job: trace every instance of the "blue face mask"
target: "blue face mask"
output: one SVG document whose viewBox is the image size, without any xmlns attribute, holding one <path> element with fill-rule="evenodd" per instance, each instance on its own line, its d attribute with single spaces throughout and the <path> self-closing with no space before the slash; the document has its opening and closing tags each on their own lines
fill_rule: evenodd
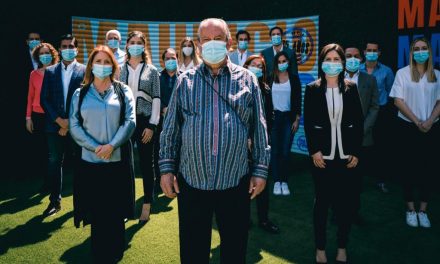
<svg viewBox="0 0 440 264">
<path fill-rule="evenodd" d="M 321 68 L 327 76 L 332 77 L 338 76 L 343 70 L 343 68 L 342 63 L 338 62 L 323 62 L 323 63 Z"/>
<path fill-rule="evenodd" d="M 422 64 L 426 62 L 429 58 L 430 53 L 429 52 L 428 50 L 424 50 L 420 51 L 417 51 L 413 52 L 413 56 L 414 60 L 419 64 Z"/>
<path fill-rule="evenodd" d="M 107 43 L 108 47 L 112 49 L 116 49 L 119 48 L 120 42 L 119 44 L 119 40 L 115 39 L 110 39 L 112 40 L 108 40 Z"/>
<path fill-rule="evenodd" d="M 219 63 L 223 61 L 225 59 L 227 52 L 226 46 L 226 42 L 222 41 L 214 40 L 212 40 L 207 42 L 202 45 L 202 54 L 203 60 L 210 64 L 214 65 Z"/>
<path fill-rule="evenodd" d="M 171 72 L 175 71 L 177 68 L 177 60 L 173 59 L 172 59 L 165 61 L 165 66 L 166 70 L 170 71 Z"/>
<path fill-rule="evenodd" d="M 257 67 L 249 66 L 248 68 L 251 72 L 255 74 L 257 78 L 259 78 L 263 76 L 263 73 L 262 69 Z"/>
<path fill-rule="evenodd" d="M 92 71 L 94 75 L 95 76 L 100 79 L 104 79 L 112 74 L 113 70 L 112 67 L 113 69 L 112 65 L 105 65 L 97 64 L 93 64 L 93 68 Z"/>
<path fill-rule="evenodd" d="M 131 56 L 136 57 L 140 56 L 144 51 L 145 47 L 142 45 L 133 44 L 128 47 L 128 52 L 129 52 Z"/>
<path fill-rule="evenodd" d="M 288 62 L 283 62 L 285 63 L 278 64 L 278 68 L 280 72 L 285 72 L 287 69 L 289 65 L 288 66 Z"/>
<path fill-rule="evenodd" d="M 352 57 L 353 58 L 348 58 L 346 61 L 346 69 L 350 72 L 357 72 L 359 68 L 360 64 L 360 60 L 358 58 Z"/>
<path fill-rule="evenodd" d="M 52 59 L 52 55 L 50 54 L 41 54 L 40 56 L 39 54 L 39 59 L 42 64 L 46 66 L 47 65 L 51 63 Z"/>
<path fill-rule="evenodd" d="M 33 40 L 29 41 L 29 45 L 28 43 L 30 49 L 32 50 L 41 43 L 40 40 Z"/>
<path fill-rule="evenodd" d="M 365 56 L 367 61 L 377 61 L 378 59 L 378 52 L 366 52 Z"/>
<path fill-rule="evenodd" d="M 73 61 L 77 55 L 77 50 L 75 49 L 65 49 L 61 51 L 61 54 L 64 61 Z"/>
<path fill-rule="evenodd" d="M 277 46 L 281 44 L 282 40 L 282 39 L 280 35 L 275 35 L 271 36 L 272 45 Z"/>
<path fill-rule="evenodd" d="M 238 48 L 242 50 L 246 50 L 248 47 L 248 41 L 239 41 L 238 44 Z"/>
</svg>

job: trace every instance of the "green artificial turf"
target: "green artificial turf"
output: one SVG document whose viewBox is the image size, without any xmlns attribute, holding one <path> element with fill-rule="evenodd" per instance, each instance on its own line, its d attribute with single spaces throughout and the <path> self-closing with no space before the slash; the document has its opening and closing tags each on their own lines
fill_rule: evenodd
<svg viewBox="0 0 440 264">
<path fill-rule="evenodd" d="M 76 229 L 73 224 L 72 201 L 72 177 L 68 173 L 63 182 L 62 210 L 54 216 L 43 219 L 41 215 L 48 203 L 48 196 L 37 194 L 43 180 L 37 179 L 15 180 L 0 180 L 0 263 L 90 263 L 90 227 Z M 362 196 L 362 208 L 361 213 L 365 220 L 365 226 L 353 226 L 348 250 L 351 263 L 416 263 L 440 263 L 437 256 L 440 251 L 440 202 L 438 190 L 429 206 L 429 215 L 433 227 L 429 229 L 407 227 L 405 223 L 405 209 L 400 185 L 396 182 L 389 183 L 390 194 L 383 194 L 376 189 L 372 178 L 365 178 Z M 314 263 L 314 249 L 312 219 L 313 195 L 313 183 L 307 165 L 307 159 L 298 155 L 292 155 L 289 185 L 293 196 L 270 196 L 270 219 L 280 226 L 281 233 L 277 235 L 269 234 L 257 227 L 255 204 L 253 201 L 251 216 L 254 224 L 250 230 L 247 258 L 248 263 Z M 177 202 L 160 195 L 153 205 L 151 220 L 143 227 L 139 226 L 136 221 L 129 221 L 126 225 L 126 239 L 128 246 L 121 263 L 179 263 L 179 252 Z M 327 252 L 330 263 L 334 260 L 336 251 L 335 226 L 329 223 Z M 212 243 L 212 263 L 219 263 L 219 235 L 214 227 Z M 142 203 L 142 179 L 136 178 L 137 207 L 138 214 Z M 268 185 L 272 193 L 273 182 Z"/>
</svg>

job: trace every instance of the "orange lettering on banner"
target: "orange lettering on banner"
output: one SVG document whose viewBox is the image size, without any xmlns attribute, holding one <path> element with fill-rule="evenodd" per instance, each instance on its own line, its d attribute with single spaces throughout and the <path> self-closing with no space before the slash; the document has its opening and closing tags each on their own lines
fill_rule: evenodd
<svg viewBox="0 0 440 264">
<path fill-rule="evenodd" d="M 276 23 L 276 27 L 277 26 L 283 29 L 283 32 L 286 31 L 287 26 L 285 21 L 278 20 Z M 268 33 L 266 34 L 269 34 L 269 30 Z"/>
<path fill-rule="evenodd" d="M 424 25 L 424 0 L 412 0 L 412 6 L 410 6 L 410 0 L 399 0 L 398 7 L 398 29 L 405 29 L 405 21 L 406 19 L 408 29 L 411 29 L 415 27 L 416 15 L 417 17 L 417 27 L 422 28 Z M 434 3 L 437 0 L 433 0 Z"/>
<path fill-rule="evenodd" d="M 269 28 L 265 23 L 257 22 L 253 22 L 248 25 L 247 26 L 245 30 L 249 32 L 251 38 L 248 49 L 256 53 L 255 40 L 257 32 L 259 33 L 259 42 L 266 42 L 270 41 L 269 36 Z"/>
<path fill-rule="evenodd" d="M 128 24 L 128 33 L 132 32 L 133 31 L 141 31 L 145 35 L 147 40 L 146 47 L 147 50 L 151 57 L 151 45 L 150 40 L 149 42 L 150 36 L 149 29 L 147 24 Z M 151 58 L 150 58 L 151 60 L 153 59 Z"/>
<path fill-rule="evenodd" d="M 170 47 L 170 25 L 168 24 L 159 24 L 159 47 L 158 51 L 159 57 L 161 56 L 162 52 L 166 49 Z M 161 67 L 165 67 L 164 66 L 163 60 L 159 59 Z"/>
<path fill-rule="evenodd" d="M 235 40 L 235 36 L 237 32 L 237 24 L 233 23 L 229 23 L 228 25 L 231 35 L 232 41 L 232 45 L 230 51 L 231 51 L 237 48 L 237 44 Z"/>
<path fill-rule="evenodd" d="M 435 27 L 438 21 L 440 21 L 440 0 L 432 0 L 431 5 L 430 17 L 429 22 L 429 27 Z"/>
<path fill-rule="evenodd" d="M 177 24 L 175 27 L 175 48 L 177 53 L 181 52 L 180 51 L 180 42 L 187 36 L 186 29 L 186 24 Z"/>
<path fill-rule="evenodd" d="M 93 41 L 93 37 L 92 28 L 91 24 L 89 20 L 73 20 L 73 26 L 72 33 L 77 39 L 79 44 L 78 55 L 77 60 L 82 63 L 86 63 L 85 59 L 87 50 L 87 55 L 89 55 L 96 45 L 105 44 L 105 35 L 107 31 L 116 28 L 116 22 L 98 22 L 98 29 L 96 39 L 97 39 L 96 44 Z"/>
</svg>

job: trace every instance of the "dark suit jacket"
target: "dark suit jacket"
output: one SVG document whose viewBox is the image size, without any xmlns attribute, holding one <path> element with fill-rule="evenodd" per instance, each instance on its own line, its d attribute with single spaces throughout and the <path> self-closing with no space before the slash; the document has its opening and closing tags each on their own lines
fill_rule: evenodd
<svg viewBox="0 0 440 264">
<path fill-rule="evenodd" d="M 74 66 L 72 75 L 68 90 L 68 93 L 66 103 L 66 107 L 64 107 L 63 80 L 62 82 L 62 62 L 58 63 L 58 64 L 48 67 L 45 71 L 41 92 L 40 103 L 46 114 L 46 132 L 58 132 L 60 128 L 55 121 L 58 117 L 65 119 L 67 119 L 69 114 L 71 98 L 75 90 L 79 88 L 84 78 L 85 70 L 86 66 L 77 62 Z"/>
<path fill-rule="evenodd" d="M 374 143 L 373 138 L 372 130 L 376 120 L 378 114 L 379 108 L 379 95 L 378 91 L 376 78 L 372 75 L 362 72 L 360 72 L 358 79 L 358 90 L 360 97 L 363 112 L 364 116 L 364 129 L 363 146 L 370 146 Z"/>
<path fill-rule="evenodd" d="M 307 84 L 306 87 L 304 102 L 304 126 L 306 139 L 310 156 L 320 150 L 325 157 L 331 153 L 331 127 L 325 92 L 327 88 L 321 88 L 319 84 L 320 80 Z M 358 157 L 361 150 L 363 135 L 363 116 L 361 104 L 356 84 L 346 80 L 346 88 L 343 92 L 343 111 L 341 125 L 342 146 L 344 154 Z"/>
<path fill-rule="evenodd" d="M 274 60 L 273 46 L 270 46 L 262 51 L 261 54 L 264 58 L 266 65 L 266 76 L 271 79 L 272 77 L 273 66 Z M 296 56 L 295 52 L 291 49 L 286 47 L 283 47 L 283 51 L 287 53 L 289 58 L 288 58 L 291 63 L 291 68 L 290 73 L 297 75 L 298 75 L 298 69 Z"/>
</svg>

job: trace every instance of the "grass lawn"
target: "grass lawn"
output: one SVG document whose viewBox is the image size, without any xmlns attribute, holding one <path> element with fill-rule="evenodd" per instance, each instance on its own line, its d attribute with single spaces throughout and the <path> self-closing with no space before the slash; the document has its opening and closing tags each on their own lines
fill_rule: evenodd
<svg viewBox="0 0 440 264">
<path fill-rule="evenodd" d="M 37 194 L 43 181 L 36 179 L 16 181 L 0 179 L 0 263 L 89 263 L 90 245 L 90 227 L 76 229 L 73 224 L 72 201 L 72 178 L 68 174 L 64 180 L 62 211 L 54 216 L 43 219 L 41 214 L 48 204 L 48 196 Z M 435 260 L 435 254 L 440 252 L 440 203 L 438 188 L 429 207 L 429 215 L 433 226 L 431 229 L 411 228 L 405 225 L 405 208 L 402 199 L 402 191 L 398 183 L 389 183 L 391 194 L 382 194 L 375 188 L 373 179 L 368 178 L 364 180 L 364 191 L 362 195 L 362 214 L 367 223 L 363 227 L 354 226 L 351 233 L 349 248 L 349 256 L 352 263 L 374 264 L 379 263 L 440 263 Z M 288 182 L 294 195 L 278 197 L 270 196 L 270 218 L 280 226 L 282 234 L 276 235 L 267 234 L 254 225 L 250 231 L 248 250 L 248 263 L 314 263 L 314 248 L 312 222 L 313 192 L 313 183 L 307 167 L 307 160 L 302 156 L 292 155 L 292 172 Z M 179 263 L 177 202 L 160 195 L 153 205 L 151 221 L 142 228 L 135 221 L 129 221 L 126 225 L 126 240 L 128 245 L 122 263 Z M 336 245 L 334 225 L 329 224 L 327 253 L 331 264 L 335 257 Z M 212 243 L 212 263 L 219 263 L 219 233 L 214 229 Z M 140 212 L 143 192 L 141 178 L 136 179 L 137 213 Z M 257 224 L 255 206 L 253 201 L 252 216 L 253 222 Z"/>
</svg>

